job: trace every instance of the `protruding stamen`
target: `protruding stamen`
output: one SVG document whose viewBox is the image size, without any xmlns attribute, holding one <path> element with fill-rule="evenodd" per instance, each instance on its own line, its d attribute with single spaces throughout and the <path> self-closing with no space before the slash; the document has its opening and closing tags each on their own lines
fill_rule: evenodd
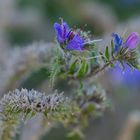
<svg viewBox="0 0 140 140">
<path fill-rule="evenodd" d="M 83 43 L 83 45 L 91 44 L 102 41 L 102 39 L 96 39 L 98 40 L 94 40 Z"/>
</svg>

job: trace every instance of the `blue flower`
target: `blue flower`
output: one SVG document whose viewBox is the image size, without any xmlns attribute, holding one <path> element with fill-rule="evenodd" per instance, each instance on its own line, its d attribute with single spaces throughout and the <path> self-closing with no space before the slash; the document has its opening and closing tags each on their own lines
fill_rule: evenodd
<svg viewBox="0 0 140 140">
<path fill-rule="evenodd" d="M 80 37 L 78 34 L 75 34 L 72 40 L 71 39 L 67 45 L 66 49 L 69 50 L 76 50 L 80 51 L 84 49 L 84 40 L 81 38 Z"/>
<path fill-rule="evenodd" d="M 117 34 L 113 33 L 112 35 L 114 38 L 114 46 L 115 44 L 114 52 L 116 52 L 120 49 L 121 45 L 123 47 L 129 47 L 127 48 L 132 49 L 136 48 L 140 41 L 140 37 L 138 33 L 136 32 L 132 32 L 126 39 L 123 44 L 123 38 L 121 37 Z"/>
<path fill-rule="evenodd" d="M 60 23 L 62 24 L 56 23 L 54 24 L 54 28 L 56 33 L 57 39 L 59 43 L 64 43 L 65 42 L 67 38 L 67 34 L 69 33 L 69 27 L 67 23 L 65 22 Z"/>
<path fill-rule="evenodd" d="M 117 52 L 119 50 L 123 43 L 123 41 L 122 36 L 121 38 L 118 34 L 112 33 L 112 35 L 114 38 L 114 46 L 115 44 L 114 52 Z"/>
<path fill-rule="evenodd" d="M 125 67 L 125 71 L 123 72 L 119 65 L 119 63 L 117 63 L 115 69 L 113 68 L 109 71 L 110 73 L 108 74 L 111 74 L 111 79 L 112 83 L 123 85 L 124 84 L 129 87 L 131 88 L 132 87 L 137 87 L 135 86 L 139 87 L 140 77 L 140 71 L 136 69 L 135 68 L 132 72 L 132 69 L 125 63 L 123 63 Z"/>
<path fill-rule="evenodd" d="M 78 35 L 79 34 L 69 28 L 68 24 L 65 22 L 61 22 L 61 24 L 57 23 L 54 24 L 54 28 L 56 33 L 57 40 L 61 45 L 65 46 L 65 49 L 68 50 L 73 50 L 82 51 L 84 49 L 85 41 L 83 38 Z"/>
</svg>

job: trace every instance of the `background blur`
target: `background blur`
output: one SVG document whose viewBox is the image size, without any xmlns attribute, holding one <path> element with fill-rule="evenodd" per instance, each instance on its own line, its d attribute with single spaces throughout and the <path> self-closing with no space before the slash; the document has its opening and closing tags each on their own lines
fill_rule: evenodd
<svg viewBox="0 0 140 140">
<path fill-rule="evenodd" d="M 0 62 L 2 66 L 3 60 L 6 61 L 5 58 L 10 59 L 8 54 L 8 50 L 15 47 L 23 47 L 34 42 L 41 41 L 50 42 L 54 42 L 54 38 L 55 38 L 53 26 L 54 22 L 59 21 L 59 17 L 63 17 L 64 20 L 68 22 L 71 27 L 79 27 L 85 30 L 90 30 L 95 38 L 103 38 L 105 43 L 100 45 L 104 46 L 109 43 L 111 33 L 116 32 L 122 35 L 125 33 L 127 34 L 132 31 L 136 31 L 140 33 L 140 0 L 0 0 Z M 117 67 L 115 70 L 111 70 L 107 73 L 104 73 L 99 79 L 103 85 L 105 89 L 107 89 L 108 96 L 111 100 L 111 109 L 105 112 L 103 116 L 97 119 L 91 121 L 89 126 L 86 131 L 86 135 L 85 140 L 132 140 L 130 137 L 131 133 L 133 136 L 133 140 L 140 140 L 140 72 L 136 71 L 132 72 L 128 67 L 125 73 Z M 61 125 L 50 130 L 47 134 L 43 136 L 41 140 L 69 140 L 69 138 L 66 138 L 66 132 Z M 45 77 L 45 72 L 42 70 L 29 77 L 32 78 L 28 80 L 22 85 L 29 89 L 33 88 L 43 90 L 44 86 L 38 85 L 35 81 L 42 81 L 43 77 Z M 29 121 L 24 128 L 21 128 L 23 131 L 21 135 L 17 135 L 16 140 L 22 139 L 23 140 L 35 140 L 35 137 L 32 138 L 28 135 L 34 135 L 39 126 L 34 126 L 34 129 L 30 126 L 36 121 L 34 120 Z M 2 80 L 0 84 L 4 84 Z"/>
</svg>

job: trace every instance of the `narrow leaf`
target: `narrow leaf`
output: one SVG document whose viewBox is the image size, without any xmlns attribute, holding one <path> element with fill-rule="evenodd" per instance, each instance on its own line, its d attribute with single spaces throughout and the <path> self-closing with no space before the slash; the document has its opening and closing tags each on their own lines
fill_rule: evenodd
<svg viewBox="0 0 140 140">
<path fill-rule="evenodd" d="M 88 64 L 86 60 L 83 60 L 81 64 L 80 68 L 77 75 L 78 78 L 81 78 L 87 73 L 88 69 Z"/>
<path fill-rule="evenodd" d="M 111 42 L 111 54 L 113 58 L 114 50 L 114 44 L 112 39 Z"/>
<path fill-rule="evenodd" d="M 105 51 L 105 55 L 107 59 L 108 61 L 110 57 L 108 46 L 107 46 Z"/>
</svg>

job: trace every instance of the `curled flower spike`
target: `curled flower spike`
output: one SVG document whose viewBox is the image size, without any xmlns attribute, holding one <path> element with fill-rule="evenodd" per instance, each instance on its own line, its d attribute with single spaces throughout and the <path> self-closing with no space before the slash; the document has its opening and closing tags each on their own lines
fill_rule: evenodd
<svg viewBox="0 0 140 140">
<path fill-rule="evenodd" d="M 112 35 L 114 38 L 114 46 L 115 44 L 114 52 L 117 52 L 120 48 L 122 45 L 123 40 L 122 37 L 121 38 L 118 34 L 112 33 Z"/>
<path fill-rule="evenodd" d="M 140 41 L 140 37 L 138 33 L 136 32 L 132 32 L 127 38 L 125 42 L 124 46 L 130 48 L 128 49 L 133 49 L 137 47 L 137 46 Z"/>
</svg>

